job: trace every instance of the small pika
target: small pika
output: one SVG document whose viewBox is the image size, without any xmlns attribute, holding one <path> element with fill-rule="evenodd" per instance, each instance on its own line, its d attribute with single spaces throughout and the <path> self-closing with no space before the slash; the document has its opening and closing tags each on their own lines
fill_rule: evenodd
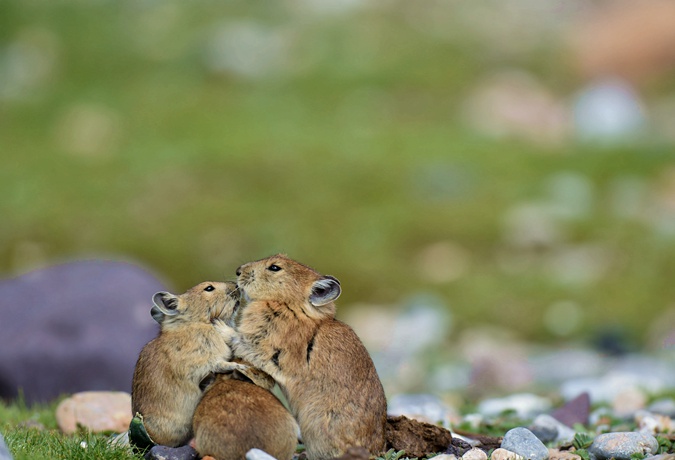
<svg viewBox="0 0 675 460">
<path fill-rule="evenodd" d="M 201 457 L 209 455 L 218 460 L 229 460 L 244 459 L 247 452 L 254 448 L 260 449 L 279 460 L 291 460 L 297 446 L 298 426 L 293 417 L 277 398 L 270 391 L 275 382 L 259 370 L 252 368 L 241 373 L 237 371 L 224 374 L 217 374 L 215 381 L 206 391 L 194 414 L 193 424 L 195 441 L 194 445 Z M 266 386 L 260 382 L 261 379 L 270 379 Z M 255 373 L 261 374 L 256 379 Z"/>
<path fill-rule="evenodd" d="M 274 256 L 242 265 L 237 269 L 238 283 L 243 302 L 233 317 L 232 323 L 238 334 L 232 342 L 234 354 L 269 374 L 279 384 L 300 427 L 301 435 L 309 460 L 326 459 L 340 456 L 350 447 L 363 447 L 375 456 L 385 450 L 386 399 L 383 388 L 367 350 L 351 328 L 335 318 L 335 301 L 341 293 L 340 282 L 331 276 L 323 276 L 314 270 L 283 255 Z"/>
<path fill-rule="evenodd" d="M 246 367 L 231 362 L 232 354 L 229 343 L 236 332 L 225 324 L 239 304 L 237 286 L 231 282 L 203 282 L 178 296 L 164 291 L 156 293 L 153 297 L 152 317 L 160 324 L 160 334 L 142 349 L 135 368 L 132 385 L 132 412 L 143 415 L 145 428 L 153 441 L 159 444 L 174 447 L 186 444 L 192 436 L 192 417 L 206 386 L 214 380 L 214 373 L 225 372 Z"/>
</svg>

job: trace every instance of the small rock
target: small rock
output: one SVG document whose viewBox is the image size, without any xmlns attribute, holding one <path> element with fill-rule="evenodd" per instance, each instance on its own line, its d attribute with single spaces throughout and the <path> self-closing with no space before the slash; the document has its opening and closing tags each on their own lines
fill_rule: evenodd
<svg viewBox="0 0 675 460">
<path fill-rule="evenodd" d="M 649 456 L 649 460 L 675 460 L 675 454 L 659 454 L 661 455 L 657 455 L 650 457 Z"/>
<path fill-rule="evenodd" d="M 188 445 L 176 448 L 165 446 L 159 446 L 159 445 L 151 448 L 149 452 L 145 456 L 145 460 L 197 460 L 199 457 L 198 452 L 193 448 Z"/>
<path fill-rule="evenodd" d="M 628 418 L 633 417 L 638 410 L 646 408 L 647 397 L 643 391 L 637 388 L 628 388 L 618 393 L 612 403 L 612 408 L 616 417 L 621 418 Z"/>
<path fill-rule="evenodd" d="M 547 448 L 532 432 L 525 428 L 521 427 L 510 429 L 505 435 L 501 447 L 517 454 L 528 460 L 547 460 L 549 455 Z"/>
<path fill-rule="evenodd" d="M 642 454 L 651 455 L 658 450 L 658 441 L 652 436 L 634 432 L 616 432 L 603 434 L 597 436 L 588 450 L 592 460 L 602 460 L 612 458 L 619 460 L 629 460 L 633 454 Z"/>
<path fill-rule="evenodd" d="M 675 417 L 675 401 L 671 398 L 665 398 L 656 400 L 651 404 L 647 408 L 648 411 L 655 414 L 665 415 L 671 417 Z"/>
<path fill-rule="evenodd" d="M 487 454 L 482 450 L 478 448 L 474 447 L 462 455 L 462 460 L 487 460 Z"/>
<path fill-rule="evenodd" d="M 12 457 L 7 447 L 1 434 L 0 435 L 0 460 L 12 460 Z"/>
<path fill-rule="evenodd" d="M 449 454 L 443 454 L 433 457 L 434 458 L 440 460 L 457 460 L 457 458 L 455 455 Z"/>
<path fill-rule="evenodd" d="M 493 451 L 491 456 L 491 460 L 525 460 L 522 456 L 510 451 L 503 448 L 498 448 Z"/>
<path fill-rule="evenodd" d="M 590 410 L 590 396 L 588 392 L 584 392 L 569 401 L 564 405 L 551 413 L 551 416 L 566 426 L 571 427 L 578 423 L 579 423 L 585 426 L 588 425 Z"/>
<path fill-rule="evenodd" d="M 580 456 L 571 452 L 567 451 L 563 451 L 556 449 L 549 449 L 549 460 L 582 460 Z"/>
<path fill-rule="evenodd" d="M 575 435 L 575 431 L 557 420 L 551 416 L 546 414 L 541 414 L 535 418 L 529 429 L 539 439 L 544 443 L 553 442 L 562 443 L 571 442 Z"/>
<path fill-rule="evenodd" d="M 638 426 L 639 432 L 644 434 L 653 435 L 659 433 L 669 433 L 673 431 L 673 422 L 670 417 L 658 414 L 653 414 L 647 411 L 638 411 L 635 415 L 635 421 Z"/>
<path fill-rule="evenodd" d="M 132 419 L 131 398 L 130 394 L 123 392 L 83 392 L 77 393 L 61 402 L 56 408 L 56 420 L 61 431 L 67 434 L 72 434 L 76 432 L 79 425 L 94 433 L 107 432 L 123 432 L 127 430 Z"/>
<path fill-rule="evenodd" d="M 246 456 L 246 460 L 276 460 L 275 458 L 262 450 L 258 449 L 252 449 L 247 452 Z"/>
<path fill-rule="evenodd" d="M 519 418 L 529 418 L 544 412 L 548 410 L 551 405 L 548 399 L 533 394 L 525 393 L 511 395 L 503 398 L 498 398 L 488 399 L 481 401 L 478 407 L 478 411 L 484 415 L 491 416 L 498 415 L 506 411 L 514 411 Z"/>
</svg>

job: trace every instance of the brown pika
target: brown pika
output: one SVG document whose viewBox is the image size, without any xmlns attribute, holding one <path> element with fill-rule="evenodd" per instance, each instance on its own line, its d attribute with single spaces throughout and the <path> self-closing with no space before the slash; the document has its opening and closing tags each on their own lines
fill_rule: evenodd
<svg viewBox="0 0 675 460">
<path fill-rule="evenodd" d="M 143 415 L 145 428 L 152 439 L 158 444 L 175 447 L 186 444 L 192 436 L 192 418 L 206 385 L 213 381 L 214 373 L 229 371 L 243 367 L 230 361 L 233 355 L 228 344 L 236 332 L 223 321 L 230 319 L 239 302 L 236 284 L 231 282 L 204 282 L 179 295 L 163 292 L 156 293 L 153 297 L 152 317 L 160 324 L 160 334 L 143 348 L 137 361 L 132 381 L 132 412 Z"/>
<path fill-rule="evenodd" d="M 340 281 L 330 276 L 323 276 L 311 268 L 279 254 L 271 257 L 242 265 L 237 269 L 238 283 L 243 303 L 233 318 L 233 324 L 238 333 L 232 343 L 235 354 L 266 372 L 276 380 L 287 399 L 292 413 L 296 417 L 309 460 L 338 457 L 350 447 L 363 447 L 375 455 L 385 450 L 386 399 L 383 388 L 367 350 L 351 328 L 335 318 L 336 307 L 334 303 L 341 293 Z"/>
<path fill-rule="evenodd" d="M 217 375 L 215 381 L 206 391 L 194 414 L 193 424 L 195 441 L 194 445 L 201 457 L 209 455 L 218 460 L 229 460 L 244 459 L 247 452 L 254 448 L 260 449 L 280 460 L 291 460 L 297 446 L 298 426 L 291 414 L 270 391 L 274 385 L 274 381 L 261 371 L 252 368 L 242 374 L 237 371 Z M 270 380 L 267 385 L 259 381 L 266 378 Z M 252 373 L 260 374 L 258 379 Z"/>
</svg>

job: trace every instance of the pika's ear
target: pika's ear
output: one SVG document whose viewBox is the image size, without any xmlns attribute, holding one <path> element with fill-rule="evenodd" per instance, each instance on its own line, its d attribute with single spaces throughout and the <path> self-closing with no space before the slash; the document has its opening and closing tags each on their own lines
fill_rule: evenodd
<svg viewBox="0 0 675 460">
<path fill-rule="evenodd" d="M 178 304 L 178 300 L 176 296 L 170 293 L 164 291 L 160 291 L 153 295 L 153 303 L 154 305 L 151 310 L 151 315 L 155 321 L 160 324 L 164 321 L 166 316 L 173 316 L 178 314 L 177 308 Z"/>
<path fill-rule="evenodd" d="M 315 282 L 312 286 L 311 293 L 309 297 L 310 302 L 313 306 L 318 307 L 325 305 L 337 299 L 341 293 L 341 287 L 339 281 L 335 278 L 331 276 L 325 276 L 325 277 Z"/>
</svg>

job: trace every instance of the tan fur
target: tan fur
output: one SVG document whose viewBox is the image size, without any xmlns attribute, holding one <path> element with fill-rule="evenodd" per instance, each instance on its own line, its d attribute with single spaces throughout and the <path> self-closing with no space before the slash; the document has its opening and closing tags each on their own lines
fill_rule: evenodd
<svg viewBox="0 0 675 460">
<path fill-rule="evenodd" d="M 134 373 L 132 387 L 132 411 L 143 415 L 147 432 L 156 443 L 169 446 L 179 446 L 188 442 L 192 435 L 192 420 L 195 409 L 202 396 L 204 384 L 217 372 L 230 371 L 243 365 L 231 363 L 232 353 L 228 344 L 234 334 L 234 330 L 225 324 L 223 320 L 229 320 L 239 301 L 235 283 L 204 282 L 177 296 L 169 293 L 157 293 L 154 298 L 153 316 L 160 322 L 160 334 L 144 347 L 139 356 Z"/>
<path fill-rule="evenodd" d="M 243 460 L 247 452 L 254 448 L 261 449 L 279 460 L 290 460 L 296 451 L 298 426 L 293 417 L 273 394 L 251 382 L 232 378 L 231 375 L 219 374 L 212 386 L 207 389 L 195 412 L 193 426 L 194 426 L 195 446 L 201 457 L 208 455 L 218 460 Z"/>
<path fill-rule="evenodd" d="M 349 326 L 335 319 L 335 300 L 340 293 L 339 282 L 334 278 L 321 275 L 312 269 L 282 255 L 277 255 L 243 265 L 237 271 L 239 288 L 246 305 L 241 306 L 235 316 L 234 323 L 238 333 L 232 344 L 235 354 L 271 375 L 277 382 L 287 399 L 292 412 L 299 424 L 308 459 L 312 460 L 338 457 L 350 447 L 361 446 L 376 455 L 385 449 L 384 430 L 386 419 L 386 401 L 383 389 L 370 356 L 357 336 Z"/>
</svg>

